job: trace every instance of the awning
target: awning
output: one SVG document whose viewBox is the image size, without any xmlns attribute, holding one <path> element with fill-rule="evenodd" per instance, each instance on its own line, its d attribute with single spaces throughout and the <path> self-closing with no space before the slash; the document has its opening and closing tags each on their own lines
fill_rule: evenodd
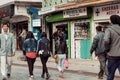
<svg viewBox="0 0 120 80">
<path fill-rule="evenodd" d="M 55 10 L 59 10 L 57 11 L 62 10 L 63 10 L 75 8 L 82 7 L 92 6 L 95 5 L 93 6 L 100 4 L 104 4 L 102 3 L 106 4 L 104 3 L 116 2 L 120 2 L 119 0 L 82 0 L 84 1 L 70 3 L 56 6 L 55 9 Z"/>
<path fill-rule="evenodd" d="M 24 21 L 28 21 L 29 19 L 29 17 L 22 15 L 15 15 L 17 16 L 12 16 L 14 17 L 10 18 L 10 23 L 15 23 Z"/>
</svg>

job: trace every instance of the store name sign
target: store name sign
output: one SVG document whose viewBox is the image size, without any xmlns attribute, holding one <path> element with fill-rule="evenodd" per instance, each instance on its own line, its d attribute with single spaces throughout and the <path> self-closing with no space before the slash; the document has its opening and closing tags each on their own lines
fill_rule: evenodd
<svg viewBox="0 0 120 80">
<path fill-rule="evenodd" d="M 96 7 L 94 9 L 94 20 L 105 19 L 110 19 L 108 18 L 112 15 L 120 15 L 120 4 L 116 4 L 112 5 L 108 5 L 106 6 Z"/>
<path fill-rule="evenodd" d="M 63 11 L 63 17 L 66 18 L 70 18 L 83 16 L 87 16 L 87 8 L 78 8 L 80 9 L 75 9 Z"/>
</svg>

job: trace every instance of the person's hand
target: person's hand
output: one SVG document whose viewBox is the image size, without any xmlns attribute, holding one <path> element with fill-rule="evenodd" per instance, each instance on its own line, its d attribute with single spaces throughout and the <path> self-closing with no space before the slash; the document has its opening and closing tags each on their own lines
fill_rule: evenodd
<svg viewBox="0 0 120 80">
<path fill-rule="evenodd" d="M 13 52 L 12 56 L 15 56 L 15 52 Z"/>
</svg>

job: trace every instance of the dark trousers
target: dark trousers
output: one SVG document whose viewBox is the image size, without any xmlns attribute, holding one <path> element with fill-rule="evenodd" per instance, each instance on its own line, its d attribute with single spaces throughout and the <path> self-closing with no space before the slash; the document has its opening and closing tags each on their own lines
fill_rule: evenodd
<svg viewBox="0 0 120 80">
<path fill-rule="evenodd" d="M 32 59 L 33 58 L 28 58 L 27 56 L 27 60 L 29 72 L 30 75 L 34 75 L 33 74 L 34 65 L 36 58 Z"/>
<path fill-rule="evenodd" d="M 102 54 L 98 56 L 98 58 L 100 65 L 100 70 L 98 74 L 98 77 L 101 78 L 102 77 L 103 79 L 104 72 L 107 76 L 108 73 L 106 63 L 107 59 L 105 54 Z"/>
<path fill-rule="evenodd" d="M 114 80 L 114 77 L 116 69 L 118 68 L 118 69 L 120 73 L 120 59 L 108 59 L 108 63 L 107 67 L 108 69 L 108 73 L 107 80 Z"/>
<path fill-rule="evenodd" d="M 48 57 L 46 57 L 40 56 L 40 57 L 42 64 L 43 69 L 42 74 L 48 73 L 47 65 L 46 64 L 48 60 Z"/>
</svg>

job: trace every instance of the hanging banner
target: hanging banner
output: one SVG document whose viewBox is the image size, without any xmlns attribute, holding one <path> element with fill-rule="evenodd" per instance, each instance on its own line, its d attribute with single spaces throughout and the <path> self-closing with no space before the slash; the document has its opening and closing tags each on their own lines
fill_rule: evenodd
<svg viewBox="0 0 120 80">
<path fill-rule="evenodd" d="M 106 19 L 110 19 L 108 18 L 112 15 L 120 15 L 120 4 L 115 4 L 113 5 L 109 5 L 97 7 L 94 8 L 94 20 Z"/>
</svg>

